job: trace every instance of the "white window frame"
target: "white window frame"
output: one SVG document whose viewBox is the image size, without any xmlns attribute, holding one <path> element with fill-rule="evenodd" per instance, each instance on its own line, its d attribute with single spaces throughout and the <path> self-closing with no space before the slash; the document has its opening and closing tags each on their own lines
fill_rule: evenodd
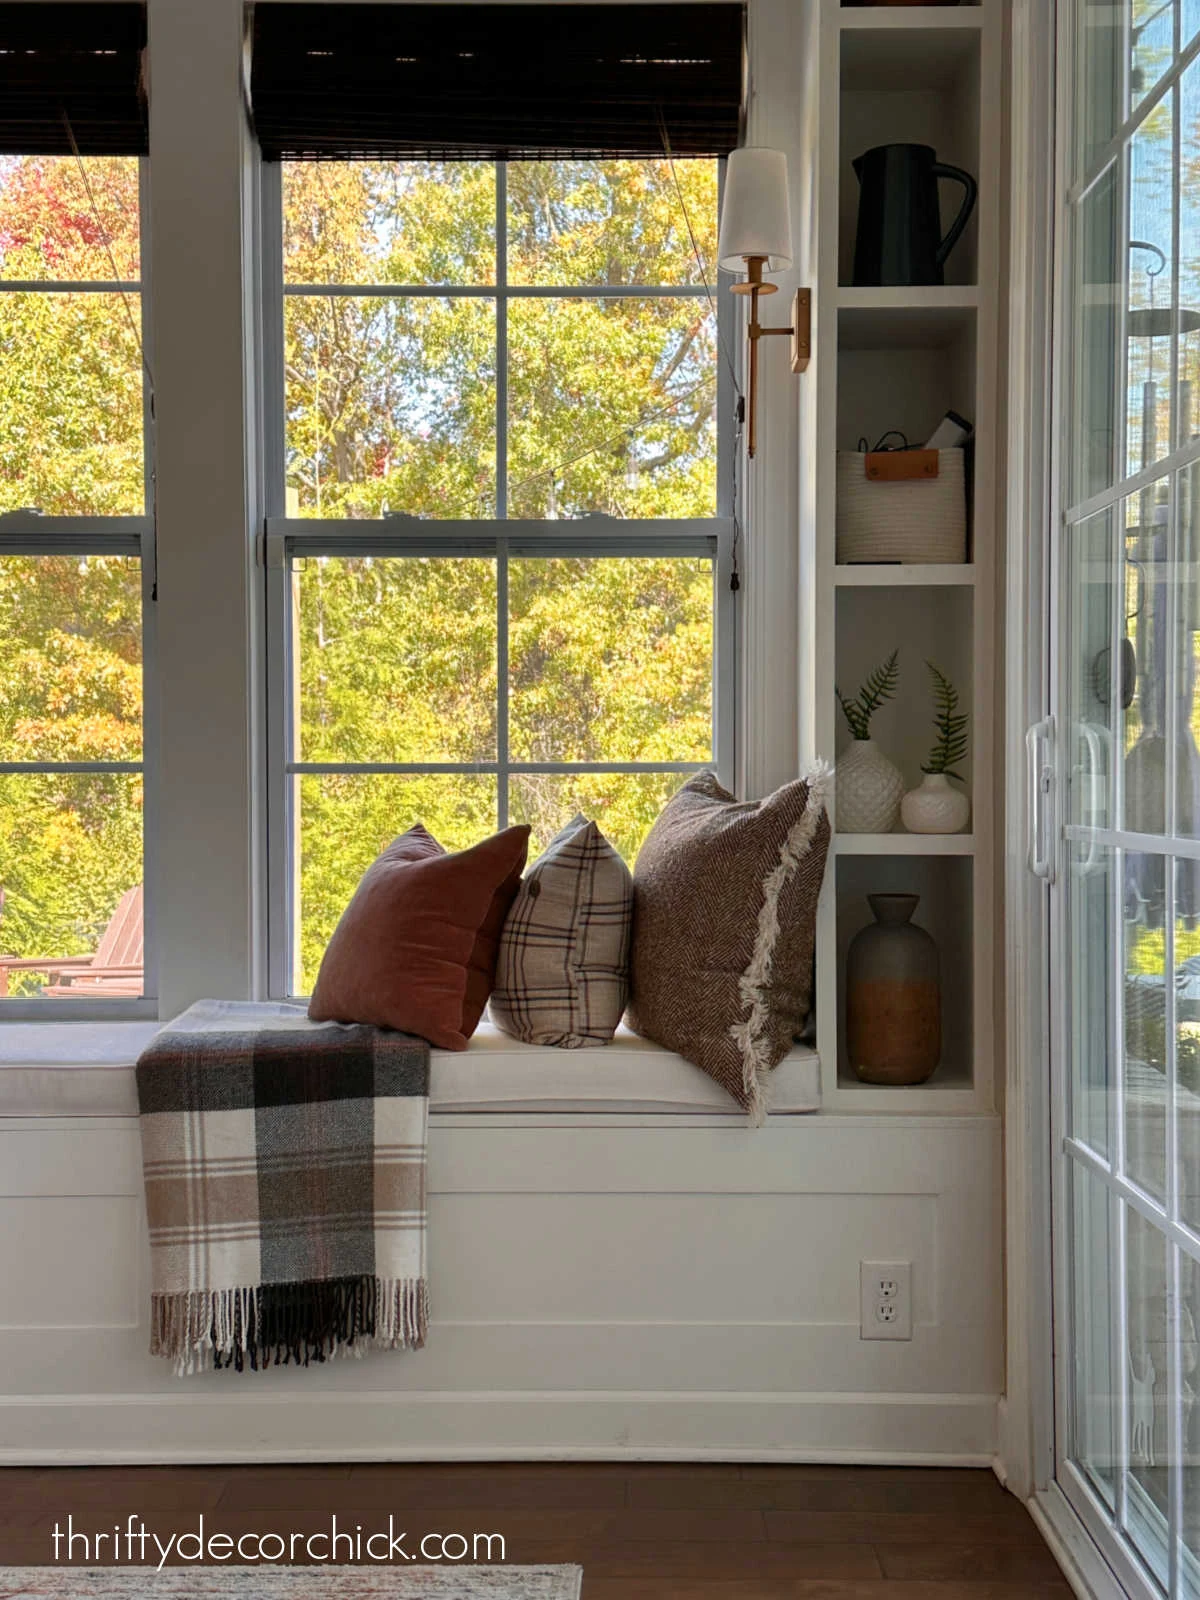
<svg viewBox="0 0 1200 1600">
<path fill-rule="evenodd" d="M 293 778 L 298 775 L 349 772 L 371 774 L 483 773 L 498 778 L 498 827 L 507 825 L 507 778 L 512 773 L 677 772 L 681 775 L 712 768 L 728 788 L 736 781 L 737 595 L 730 584 L 735 558 L 734 396 L 740 380 L 729 279 L 705 285 L 526 287 L 506 283 L 506 165 L 496 162 L 496 284 L 485 286 L 433 285 L 306 285 L 285 293 L 488 299 L 497 304 L 496 458 L 496 517 L 476 520 L 336 519 L 288 518 L 285 510 L 284 283 L 281 163 L 263 162 L 260 169 L 263 358 L 262 451 L 265 516 L 262 555 L 266 574 L 268 913 L 268 985 L 271 998 L 292 998 L 293 943 L 295 935 Z M 516 298 L 588 298 L 705 297 L 710 294 L 716 307 L 719 342 L 717 388 L 717 515 L 692 519 L 621 519 L 598 515 L 560 520 L 511 519 L 506 515 L 507 303 Z M 478 763 L 311 763 L 298 761 L 293 746 L 290 573 L 293 558 L 314 554 L 398 556 L 485 556 L 497 559 L 497 760 Z M 509 758 L 507 731 L 507 559 L 526 556 L 690 556 L 711 559 L 714 565 L 713 760 L 706 762 L 515 762 Z"/>
<path fill-rule="evenodd" d="M 40 997 L 0 997 L 0 1020 L 49 1022 L 154 1018 L 158 1016 L 155 922 L 158 708 L 155 656 L 156 565 L 153 496 L 155 450 L 153 398 L 147 372 L 153 372 L 152 320 L 147 313 L 152 289 L 149 250 L 149 158 L 139 157 L 139 280 L 0 280 L 0 293 L 135 293 L 139 296 L 140 328 L 144 364 L 142 377 L 144 513 L 130 516 L 56 516 L 35 514 L 22 510 L 0 513 L 0 556 L 106 555 L 136 556 L 141 563 L 142 641 L 142 760 L 137 762 L 0 761 L 0 775 L 51 773 L 141 774 L 143 779 L 143 904 L 144 976 L 142 997 L 91 997 L 70 1002 L 69 1010 Z M 0 917 L 0 950 L 5 949 L 3 921 Z"/>
</svg>

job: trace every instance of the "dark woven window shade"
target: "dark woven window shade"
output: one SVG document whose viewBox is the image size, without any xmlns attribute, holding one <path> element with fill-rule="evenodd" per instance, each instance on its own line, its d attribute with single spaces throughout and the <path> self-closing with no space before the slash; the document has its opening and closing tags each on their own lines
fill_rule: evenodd
<svg viewBox="0 0 1200 1600">
<path fill-rule="evenodd" d="M 538 159 L 559 156 L 632 157 L 662 154 L 665 143 L 678 156 L 723 156 L 738 144 L 743 78 L 744 7 L 740 4 L 409 5 L 260 3 L 255 7 L 252 82 L 253 120 L 266 159 Z"/>
<path fill-rule="evenodd" d="M 146 103 L 141 90 L 141 59 L 146 40 L 145 5 L 118 0 L 113 3 L 39 3 L 0 3 L 0 154 L 58 155 L 72 153 L 65 113 L 80 153 L 98 155 L 140 155 L 148 152 Z"/>
</svg>

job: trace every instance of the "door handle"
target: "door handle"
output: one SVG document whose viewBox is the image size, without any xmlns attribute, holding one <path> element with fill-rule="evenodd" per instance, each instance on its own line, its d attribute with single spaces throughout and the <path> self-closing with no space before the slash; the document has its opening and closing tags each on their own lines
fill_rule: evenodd
<svg viewBox="0 0 1200 1600">
<path fill-rule="evenodd" d="M 1103 799 L 1106 770 L 1104 752 L 1108 736 L 1106 730 L 1085 722 L 1076 725 L 1076 733 L 1087 753 L 1086 764 L 1080 770 L 1080 783 L 1085 786 L 1083 816 L 1088 826 L 1094 830 L 1103 825 L 1104 809 Z M 1099 848 L 1093 831 L 1077 869 L 1080 876 L 1090 875 L 1098 868 Z"/>
<path fill-rule="evenodd" d="M 1054 870 L 1052 821 L 1054 780 L 1053 755 L 1054 720 L 1051 716 L 1031 725 L 1026 732 L 1027 763 L 1029 779 L 1029 839 L 1028 862 L 1032 874 L 1048 882 L 1053 882 Z"/>
</svg>

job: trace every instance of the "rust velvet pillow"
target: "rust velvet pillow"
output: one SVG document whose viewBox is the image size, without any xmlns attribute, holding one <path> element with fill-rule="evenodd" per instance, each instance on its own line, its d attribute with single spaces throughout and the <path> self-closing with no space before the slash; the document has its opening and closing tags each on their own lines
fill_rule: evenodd
<svg viewBox="0 0 1200 1600">
<path fill-rule="evenodd" d="M 443 1049 L 463 1050 L 477 1026 L 493 984 L 499 937 L 526 863 L 529 827 L 513 826 L 460 853 L 448 853 L 419 823 L 386 847 L 362 878 L 326 949 L 307 1014 L 314 1020 L 376 1024 L 412 1033 Z"/>
</svg>

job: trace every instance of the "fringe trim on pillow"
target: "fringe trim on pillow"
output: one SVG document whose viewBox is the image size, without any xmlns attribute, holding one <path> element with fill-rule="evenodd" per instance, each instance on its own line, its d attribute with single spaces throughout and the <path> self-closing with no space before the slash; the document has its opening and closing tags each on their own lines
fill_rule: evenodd
<svg viewBox="0 0 1200 1600">
<path fill-rule="evenodd" d="M 809 787 L 804 813 L 790 829 L 779 849 L 779 861 L 763 882 L 763 902 L 758 915 L 755 945 L 750 962 L 739 980 L 740 997 L 748 1015 L 728 1030 L 742 1057 L 744 1090 L 747 1097 L 749 1118 L 754 1126 L 762 1126 L 766 1119 L 766 1091 L 768 1074 L 774 1064 L 770 1059 L 766 1034 L 769 1011 L 766 991 L 772 975 L 774 953 L 779 933 L 779 904 L 785 886 L 806 857 L 824 810 L 832 769 L 826 762 L 818 762 L 805 776 Z"/>
<path fill-rule="evenodd" d="M 225 1367 L 258 1369 L 295 1363 L 303 1366 L 347 1355 L 361 1358 L 368 1348 L 415 1349 L 424 1346 L 428 1320 L 428 1299 L 425 1279 L 382 1279 L 366 1275 L 356 1278 L 152 1295 L 150 1353 L 172 1358 L 178 1377 Z"/>
</svg>

